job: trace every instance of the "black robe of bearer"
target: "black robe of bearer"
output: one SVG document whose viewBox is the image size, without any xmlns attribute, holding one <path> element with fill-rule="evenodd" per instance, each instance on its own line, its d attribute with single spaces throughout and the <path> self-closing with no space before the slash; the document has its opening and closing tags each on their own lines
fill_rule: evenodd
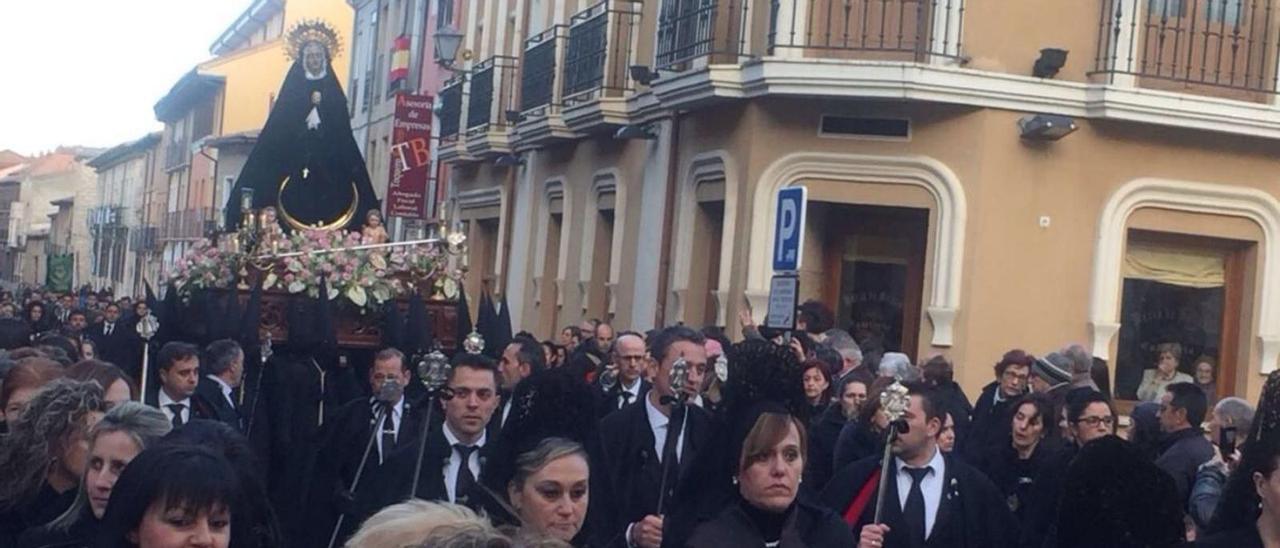
<svg viewBox="0 0 1280 548">
<path fill-rule="evenodd" d="M 294 62 L 286 77 L 266 123 L 237 180 L 226 207 L 227 227 L 239 226 L 241 218 L 241 191 L 246 188 L 253 189 L 253 209 L 275 206 L 281 226 L 287 231 L 292 229 L 285 221 L 287 215 L 308 226 L 318 223 L 326 225 L 346 219 L 340 228 L 355 230 L 363 225 L 366 212 L 380 207 L 351 129 L 346 98 L 330 65 L 321 79 L 309 80 L 300 60 Z M 309 127 L 308 116 L 314 107 L 321 121 L 316 128 Z"/>
</svg>

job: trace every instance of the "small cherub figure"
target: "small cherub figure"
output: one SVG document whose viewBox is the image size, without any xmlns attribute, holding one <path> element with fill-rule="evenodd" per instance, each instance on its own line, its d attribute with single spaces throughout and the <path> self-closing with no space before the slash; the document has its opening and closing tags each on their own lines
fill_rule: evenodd
<svg viewBox="0 0 1280 548">
<path fill-rule="evenodd" d="M 362 244 L 381 244 L 385 243 L 389 240 L 389 236 L 383 224 L 382 216 L 379 210 L 373 209 L 366 214 L 366 222 L 361 231 L 361 240 Z"/>
</svg>

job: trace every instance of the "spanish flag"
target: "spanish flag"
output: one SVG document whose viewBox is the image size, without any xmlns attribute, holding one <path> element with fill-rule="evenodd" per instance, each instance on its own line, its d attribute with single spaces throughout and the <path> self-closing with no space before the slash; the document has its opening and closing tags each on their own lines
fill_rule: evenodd
<svg viewBox="0 0 1280 548">
<path fill-rule="evenodd" d="M 389 90 L 403 89 L 404 84 L 404 80 L 408 77 L 410 60 L 410 38 L 405 35 L 401 35 L 394 40 L 389 67 L 389 82 L 388 86 Z"/>
</svg>

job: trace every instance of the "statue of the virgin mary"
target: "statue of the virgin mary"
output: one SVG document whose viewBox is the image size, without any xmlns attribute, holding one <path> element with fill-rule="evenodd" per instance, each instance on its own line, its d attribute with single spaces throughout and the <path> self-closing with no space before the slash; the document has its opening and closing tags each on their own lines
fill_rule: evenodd
<svg viewBox="0 0 1280 548">
<path fill-rule="evenodd" d="M 346 98 L 330 64 L 341 46 L 338 36 L 328 25 L 319 21 L 306 21 L 298 24 L 288 32 L 288 53 L 293 62 L 263 129 L 241 172 L 226 207 L 226 227 L 238 227 L 242 216 L 241 201 L 245 189 L 252 189 L 251 207 L 256 210 L 274 206 L 281 226 L 285 231 L 309 228 L 358 230 L 364 221 L 366 211 L 380 208 L 364 163 L 353 136 L 349 121 Z"/>
</svg>

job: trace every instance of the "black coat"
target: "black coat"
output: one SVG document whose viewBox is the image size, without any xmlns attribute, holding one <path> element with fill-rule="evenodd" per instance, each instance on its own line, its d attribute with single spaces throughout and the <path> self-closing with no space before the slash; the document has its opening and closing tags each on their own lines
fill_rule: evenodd
<svg viewBox="0 0 1280 548">
<path fill-rule="evenodd" d="M 1201 548 L 1263 548 L 1263 544 L 1256 526 L 1251 524 L 1247 527 L 1223 532 L 1198 539 L 1190 546 Z"/>
<path fill-rule="evenodd" d="M 843 548 L 855 546 L 856 542 L 847 525 L 835 514 L 826 508 L 797 500 L 790 510 L 781 530 L 778 548 Z M 764 548 L 767 542 L 751 514 L 760 513 L 744 506 L 745 502 L 739 501 L 728 506 L 714 519 L 698 526 L 686 544 L 687 548 L 716 548 L 730 546 L 737 548 Z"/>
<path fill-rule="evenodd" d="M 89 326 L 84 329 L 88 338 L 94 342 L 97 347 L 98 359 L 114 364 L 136 379 L 140 378 L 141 368 L 141 356 L 135 356 L 132 339 L 137 338 L 136 332 L 130 332 L 127 323 L 122 320 L 116 320 L 111 335 L 104 334 L 105 323 Z"/>
<path fill-rule="evenodd" d="M 971 464 L 981 468 L 986 457 L 1008 440 L 1011 432 L 1011 417 L 1009 409 L 1015 398 L 1006 398 L 999 402 L 995 402 L 995 395 L 1000 383 L 995 381 L 985 386 L 977 400 L 973 410 L 970 428 L 967 436 L 957 436 L 957 452 Z"/>
<path fill-rule="evenodd" d="M 1178 546 L 1182 541 L 1185 533 L 1183 504 L 1178 501 L 1172 478 L 1144 458 L 1132 444 L 1113 435 L 1109 435 L 1089 442 L 1080 448 L 1062 476 L 1063 486 L 1056 519 L 1043 544 L 1045 548 L 1079 548 L 1101 546 L 1122 548 Z"/>
<path fill-rule="evenodd" d="M 6 548 L 15 546 L 21 534 L 27 530 L 39 527 L 52 521 L 58 517 L 69 508 L 74 501 L 77 494 L 77 489 L 70 489 L 63 493 L 57 493 L 48 483 L 44 483 L 34 499 L 25 504 L 0 514 L 0 547 Z"/>
<path fill-rule="evenodd" d="M 209 410 L 213 414 L 210 418 L 225 423 L 240 432 L 244 431 L 239 412 L 223 394 L 221 386 L 218 382 L 206 377 L 200 377 L 195 392 L 192 398 L 201 400 L 200 405 Z M 234 391 L 231 397 L 235 397 Z"/>
<path fill-rule="evenodd" d="M 655 451 L 654 439 L 644 403 L 627 406 L 603 419 L 599 430 L 601 438 L 601 456 L 591 469 L 601 470 L 609 488 L 608 507 L 605 511 L 604 522 L 595 527 L 597 536 L 614 544 L 622 538 L 627 526 L 657 512 L 663 468 Z M 709 449 L 707 442 L 711 435 L 711 417 L 698 406 L 687 405 L 687 422 L 676 484 L 668 486 L 671 491 L 684 491 L 684 484 L 695 481 L 690 472 L 701 453 Z M 678 427 L 673 419 L 668 428 Z M 674 496 L 667 501 L 674 503 Z"/>
<path fill-rule="evenodd" d="M 1042 465 L 1044 472 L 1035 481 L 1020 520 L 1020 545 L 1026 548 L 1041 548 L 1055 526 L 1058 516 L 1067 471 L 1078 450 L 1075 444 L 1065 444 L 1050 455 Z"/>
<path fill-rule="evenodd" d="M 833 455 L 833 473 L 855 462 L 874 456 L 881 457 L 884 447 L 884 434 L 877 433 L 871 430 L 868 423 L 856 420 L 852 420 L 845 423 L 838 436 Z"/>
<path fill-rule="evenodd" d="M 455 502 L 449 500 L 443 470 L 454 453 L 442 431 L 443 425 L 440 412 L 433 416 L 432 424 L 428 435 L 424 459 L 417 490 L 413 496 L 430 501 Z M 492 438 L 486 438 L 485 444 L 479 451 L 481 471 L 471 489 L 465 494 L 466 506 L 478 511 L 483 511 L 492 517 L 506 512 L 492 503 L 492 498 L 481 486 L 485 480 L 486 464 L 492 456 L 496 446 Z M 411 451 L 403 451 L 395 455 L 395 461 L 390 465 L 400 470 L 392 474 L 403 478 L 406 488 L 411 484 L 416 465 L 417 455 L 417 446 Z M 505 492 L 492 494 L 505 496 Z"/>
<path fill-rule="evenodd" d="M 603 393 L 603 397 L 599 398 L 599 409 L 598 416 L 602 419 L 613 412 L 619 409 L 618 405 L 621 398 L 620 394 L 623 392 L 620 382 L 610 389 L 606 390 L 601 389 Z M 641 378 L 639 389 L 639 396 L 630 400 L 627 404 L 634 404 L 641 400 L 638 398 L 644 398 L 652 387 L 651 383 Z"/>
<path fill-rule="evenodd" d="M 1197 470 L 1200 465 L 1214 457 L 1213 447 L 1197 426 L 1169 434 L 1164 440 L 1160 456 L 1155 460 L 1155 464 L 1172 477 L 1182 506 L 1185 507 L 1189 499 L 1190 490 L 1194 483 Z"/>
<path fill-rule="evenodd" d="M 600 369 L 608 362 L 607 357 L 598 348 L 594 339 L 588 339 L 578 346 L 575 350 L 566 360 L 564 368 L 585 381 L 591 382 L 596 376 Z"/>
<path fill-rule="evenodd" d="M 347 498 L 374 427 L 375 413 L 369 398 L 356 398 L 335 412 L 334 417 L 325 424 L 322 432 L 312 496 L 310 527 L 317 535 L 308 543 L 297 543 L 303 546 L 325 546 L 339 515 L 346 514 L 339 537 L 340 542 L 350 536 L 366 518 L 383 508 L 406 499 L 412 483 L 402 476 L 403 467 L 396 463 L 415 460 L 422 417 L 421 408 L 414 402 L 405 401 L 395 447 L 387 450 L 381 464 L 376 443 L 370 451 L 363 472 L 351 498 Z"/>
<path fill-rule="evenodd" d="M 91 509 L 86 505 L 82 511 L 80 518 L 67 529 L 56 529 L 49 524 L 30 530 L 20 536 L 16 548 L 80 548 L 90 546 L 94 541 L 100 521 L 92 514 Z"/>
<path fill-rule="evenodd" d="M 984 467 L 980 468 L 1000 491 L 1010 510 L 1021 524 L 1027 521 L 1028 509 L 1035 492 L 1036 486 L 1047 474 L 1060 473 L 1066 470 L 1055 470 L 1050 467 L 1058 463 L 1059 448 L 1054 440 L 1043 440 L 1039 443 L 1029 459 L 1023 460 L 1019 458 L 1009 439 L 1004 446 L 992 451 L 984 461 Z"/>
<path fill-rule="evenodd" d="M 999 548 L 1016 546 L 1016 524 L 996 487 L 980 472 L 950 455 L 945 457 L 945 471 L 943 492 L 932 531 L 926 543 L 930 547 L 963 548 Z M 880 457 L 871 457 L 852 464 L 838 471 L 822 494 L 823 503 L 850 523 L 851 531 L 856 538 L 864 526 L 873 521 L 875 510 L 875 486 L 867 486 L 877 479 L 881 461 Z M 908 546 L 908 541 L 896 484 L 892 479 L 888 482 L 882 522 L 891 527 L 885 542 L 886 547 Z M 849 517 L 850 509 L 859 492 L 865 488 L 871 488 L 871 500 L 853 520 Z"/>
<path fill-rule="evenodd" d="M 815 418 L 811 423 L 808 430 L 808 447 L 805 464 L 804 479 L 806 484 L 811 486 L 816 491 L 823 489 L 834 472 L 834 459 L 835 447 L 841 432 L 847 421 L 839 404 L 831 404 L 823 414 Z"/>
<path fill-rule="evenodd" d="M 935 390 L 945 410 L 951 414 L 954 422 L 957 439 L 965 436 L 969 432 L 973 408 L 963 390 L 956 382 L 948 382 L 937 386 Z"/>
</svg>

